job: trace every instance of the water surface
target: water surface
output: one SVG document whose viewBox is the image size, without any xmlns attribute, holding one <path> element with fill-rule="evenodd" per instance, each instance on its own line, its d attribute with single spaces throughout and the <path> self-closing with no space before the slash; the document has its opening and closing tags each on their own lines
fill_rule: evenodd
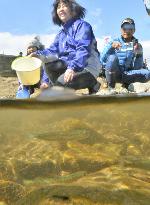
<svg viewBox="0 0 150 205">
<path fill-rule="evenodd" d="M 49 102 L 2 100 L 0 102 L 0 200 L 2 204 L 31 205 L 69 204 L 82 205 L 90 205 L 94 204 L 105 205 L 150 205 L 150 110 L 150 97 L 144 97 L 108 97 L 102 98 L 96 97 L 84 98 L 73 100 L 60 101 L 56 100 Z"/>
</svg>

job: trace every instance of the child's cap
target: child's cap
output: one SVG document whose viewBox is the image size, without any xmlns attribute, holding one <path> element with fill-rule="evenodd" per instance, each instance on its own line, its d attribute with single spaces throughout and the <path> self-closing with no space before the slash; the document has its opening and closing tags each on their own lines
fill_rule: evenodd
<svg viewBox="0 0 150 205">
<path fill-rule="evenodd" d="M 27 48 L 32 47 L 37 47 L 38 50 L 40 50 L 44 49 L 44 45 L 40 42 L 40 40 L 39 36 L 35 36 L 37 37 L 33 37 L 35 38 L 30 42 L 29 43 L 27 47 Z"/>
</svg>

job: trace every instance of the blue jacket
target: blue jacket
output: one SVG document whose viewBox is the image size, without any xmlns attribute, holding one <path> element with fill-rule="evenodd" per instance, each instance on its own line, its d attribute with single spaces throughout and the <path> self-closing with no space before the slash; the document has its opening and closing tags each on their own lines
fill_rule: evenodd
<svg viewBox="0 0 150 205">
<path fill-rule="evenodd" d="M 45 70 L 45 64 L 43 64 L 41 69 L 41 73 L 40 80 L 41 78 L 40 82 L 43 83 L 49 83 L 49 79 L 47 74 Z"/>
<path fill-rule="evenodd" d="M 91 27 L 90 24 L 81 19 L 72 19 L 67 22 L 67 23 L 63 25 L 63 27 L 56 37 L 53 44 L 47 49 L 46 49 L 42 51 L 38 51 L 37 54 L 43 56 L 54 56 L 62 60 L 66 63 L 67 67 L 68 68 L 72 69 L 76 72 L 79 72 L 87 68 L 96 78 L 99 74 L 100 69 L 99 54 L 99 53 L 97 49 L 97 43 Z"/>
<path fill-rule="evenodd" d="M 133 48 L 134 44 L 133 42 L 138 39 L 135 39 L 133 36 L 133 41 L 127 44 L 123 38 L 124 37 L 122 37 L 111 40 L 109 43 L 108 43 L 101 54 L 101 61 L 104 66 L 106 62 L 109 55 L 115 54 L 118 58 L 119 62 L 119 65 L 124 68 L 125 72 L 126 71 L 134 69 L 135 70 L 143 68 L 143 50 L 141 45 L 139 43 L 139 47 L 135 54 L 135 52 Z M 112 48 L 112 43 L 114 42 L 120 42 L 122 46 L 121 45 L 121 49 L 116 49 Z"/>
</svg>

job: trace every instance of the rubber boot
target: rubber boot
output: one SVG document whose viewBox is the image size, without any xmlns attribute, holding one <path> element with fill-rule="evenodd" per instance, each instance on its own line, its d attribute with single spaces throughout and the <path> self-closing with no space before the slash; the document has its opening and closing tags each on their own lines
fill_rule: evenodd
<svg viewBox="0 0 150 205">
<path fill-rule="evenodd" d="M 19 88 L 16 94 L 16 99 L 29 99 L 30 97 L 30 93 L 28 89 L 27 88 L 23 86 L 22 88 Z"/>
</svg>

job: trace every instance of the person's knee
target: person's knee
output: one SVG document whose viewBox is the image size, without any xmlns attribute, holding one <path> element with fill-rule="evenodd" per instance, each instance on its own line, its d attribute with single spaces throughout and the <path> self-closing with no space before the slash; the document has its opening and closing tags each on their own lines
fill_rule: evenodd
<svg viewBox="0 0 150 205">
<path fill-rule="evenodd" d="M 119 65 L 119 61 L 117 56 L 115 55 L 109 55 L 106 63 L 105 70 L 107 71 L 111 71 L 109 72 L 114 71 L 116 70 L 116 69 Z"/>
<path fill-rule="evenodd" d="M 139 82 L 144 83 L 148 81 L 149 79 L 150 81 L 150 71 L 145 69 L 140 69 L 142 70 L 132 70 L 128 72 L 123 73 L 122 77 L 123 81 L 124 82 L 129 84 L 132 83 Z"/>
<path fill-rule="evenodd" d="M 131 77 L 138 76 L 142 76 L 142 77 L 146 79 L 144 80 L 150 80 L 150 70 L 145 69 L 142 69 L 138 70 L 132 70 L 126 74 L 133 76 Z"/>
<path fill-rule="evenodd" d="M 145 77 L 147 81 L 150 80 L 150 70 L 144 69 L 143 68 L 141 73 L 145 76 Z"/>
<path fill-rule="evenodd" d="M 65 86 L 64 75 L 65 74 L 63 74 L 59 76 L 55 83 L 55 84 L 63 86 Z"/>
<path fill-rule="evenodd" d="M 109 61 L 113 62 L 118 61 L 118 57 L 114 54 L 108 56 L 108 61 Z"/>
</svg>

